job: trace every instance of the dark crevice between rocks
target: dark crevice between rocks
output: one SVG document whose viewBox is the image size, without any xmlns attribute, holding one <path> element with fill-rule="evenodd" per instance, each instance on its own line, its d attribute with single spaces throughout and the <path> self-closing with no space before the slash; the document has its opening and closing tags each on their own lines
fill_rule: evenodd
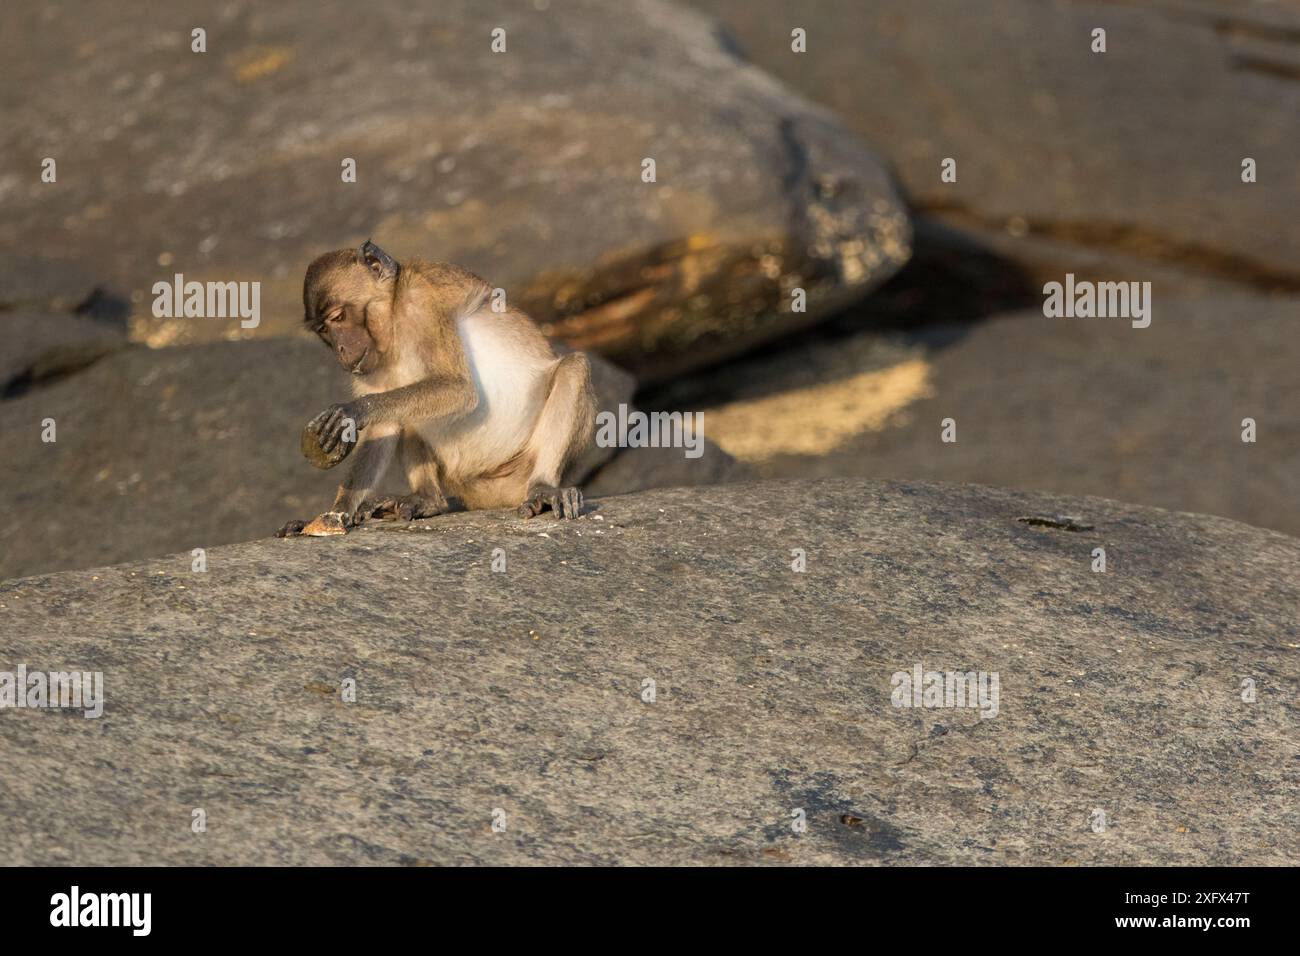
<svg viewBox="0 0 1300 956">
<path fill-rule="evenodd" d="M 1250 56 L 1237 54 L 1232 59 L 1232 68 L 1237 71 L 1252 72 L 1275 78 L 1293 81 L 1300 80 L 1300 64 L 1256 56 Z"/>
<path fill-rule="evenodd" d="M 1187 22 L 1197 22 L 1208 27 L 1221 36 L 1246 38 L 1284 43 L 1300 43 L 1300 29 L 1281 22 L 1270 22 L 1262 17 L 1273 12 L 1257 5 L 1253 10 L 1232 11 L 1239 14 L 1257 14 L 1256 18 L 1248 19 L 1243 16 L 1230 17 L 1217 10 L 1189 6 L 1185 3 L 1172 3 L 1159 0 L 1072 0 L 1075 4 L 1090 6 L 1098 5 L 1134 7 L 1149 9 L 1154 8 L 1167 18 Z"/>
<path fill-rule="evenodd" d="M 873 296 L 825 324 L 828 337 L 857 334 L 868 328 L 908 331 L 930 343 L 924 331 L 938 326 L 951 327 L 1042 304 L 1041 287 L 1020 264 L 988 248 L 973 237 L 920 217 L 915 220 L 914 255 L 904 267 Z"/>
<path fill-rule="evenodd" d="M 0 385 L 0 400 L 6 400 L 20 396 L 30 391 L 34 388 L 47 386 L 67 378 L 91 366 L 111 350 L 106 349 L 99 351 L 61 354 L 55 363 L 42 362 L 27 368 Z"/>
<path fill-rule="evenodd" d="M 1213 23 L 1213 28 L 1220 36 L 1243 37 L 1275 42 L 1300 45 L 1300 28 L 1256 21 L 1222 18 L 1216 18 Z"/>
<path fill-rule="evenodd" d="M 1250 258 L 1167 236 L 1146 227 L 1126 223 L 1042 220 L 1021 216 L 1027 236 L 1060 241 L 1159 263 L 1237 283 L 1261 291 L 1276 293 L 1300 293 L 1300 273 L 1280 271 Z M 1000 233 L 1006 230 L 1007 217 L 983 215 L 958 201 L 920 203 L 916 212 L 925 215 L 941 216 L 944 222 L 959 228 Z M 1041 303 L 1041 293 L 1035 299 Z"/>
<path fill-rule="evenodd" d="M 1085 523 L 1080 519 L 1063 515 L 1049 516 L 1029 516 L 1017 517 L 1017 521 L 1031 526 L 1048 528 L 1073 532 L 1089 531 L 1094 529 L 1093 525 Z"/>
</svg>

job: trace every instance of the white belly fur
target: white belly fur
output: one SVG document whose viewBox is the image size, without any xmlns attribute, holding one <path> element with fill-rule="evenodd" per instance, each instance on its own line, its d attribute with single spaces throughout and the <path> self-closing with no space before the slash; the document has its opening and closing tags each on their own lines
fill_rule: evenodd
<svg viewBox="0 0 1300 956">
<path fill-rule="evenodd" d="M 433 450 L 449 479 L 469 478 L 495 468 L 524 447 L 532 433 L 543 403 L 550 374 L 556 360 L 517 347 L 508 329 L 503 329 L 497 314 L 486 308 L 457 321 L 458 328 L 479 396 L 479 406 L 469 415 L 453 422 L 425 422 L 416 428 Z"/>
</svg>

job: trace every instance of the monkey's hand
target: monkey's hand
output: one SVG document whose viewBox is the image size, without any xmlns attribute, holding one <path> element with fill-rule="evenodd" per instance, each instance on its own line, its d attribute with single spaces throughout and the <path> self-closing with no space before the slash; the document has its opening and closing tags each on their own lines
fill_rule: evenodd
<svg viewBox="0 0 1300 956">
<path fill-rule="evenodd" d="M 354 450 L 358 439 L 357 432 L 366 426 L 365 408 L 358 402 L 332 405 L 313 418 L 304 429 L 301 441 L 301 449 L 305 457 L 319 468 L 328 469 L 338 464 Z"/>
</svg>

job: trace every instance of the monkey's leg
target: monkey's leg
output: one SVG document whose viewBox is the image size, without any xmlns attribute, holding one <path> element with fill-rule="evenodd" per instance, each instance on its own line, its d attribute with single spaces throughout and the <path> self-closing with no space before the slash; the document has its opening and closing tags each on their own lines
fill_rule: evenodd
<svg viewBox="0 0 1300 956">
<path fill-rule="evenodd" d="M 589 362 L 583 353 L 570 353 L 558 362 L 552 375 L 550 390 L 529 443 L 529 448 L 535 456 L 535 465 L 529 478 L 525 499 L 517 511 L 522 517 L 532 518 L 549 506 L 557 518 L 576 519 L 581 513 L 583 505 L 582 493 L 577 487 L 561 488 L 560 483 L 565 467 L 591 442 L 595 410 L 594 394 L 591 383 Z"/>
<path fill-rule="evenodd" d="M 347 514 L 344 524 L 348 526 L 359 524 L 364 518 L 358 506 L 372 496 L 395 454 L 397 442 L 397 427 L 379 425 L 371 428 L 358 443 L 348 475 L 338 489 L 330 512 Z M 277 532 L 277 537 L 294 536 L 301 533 L 305 525 L 299 521 L 290 521 Z"/>
<path fill-rule="evenodd" d="M 398 442 L 397 453 L 412 492 L 404 496 L 388 496 L 364 503 L 359 510 L 366 518 L 398 519 L 406 521 L 440 515 L 451 510 L 440 481 L 437 461 L 427 443 L 412 429 L 403 429 Z"/>
</svg>

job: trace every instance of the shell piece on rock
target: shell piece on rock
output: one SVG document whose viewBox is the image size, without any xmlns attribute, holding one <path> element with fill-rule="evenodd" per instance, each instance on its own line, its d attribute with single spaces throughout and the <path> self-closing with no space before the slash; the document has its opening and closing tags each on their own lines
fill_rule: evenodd
<svg viewBox="0 0 1300 956">
<path fill-rule="evenodd" d="M 347 533 L 346 519 L 347 515 L 342 512 L 329 512 L 316 517 L 304 527 L 301 533 L 305 536 L 319 536 L 342 535 Z"/>
</svg>

